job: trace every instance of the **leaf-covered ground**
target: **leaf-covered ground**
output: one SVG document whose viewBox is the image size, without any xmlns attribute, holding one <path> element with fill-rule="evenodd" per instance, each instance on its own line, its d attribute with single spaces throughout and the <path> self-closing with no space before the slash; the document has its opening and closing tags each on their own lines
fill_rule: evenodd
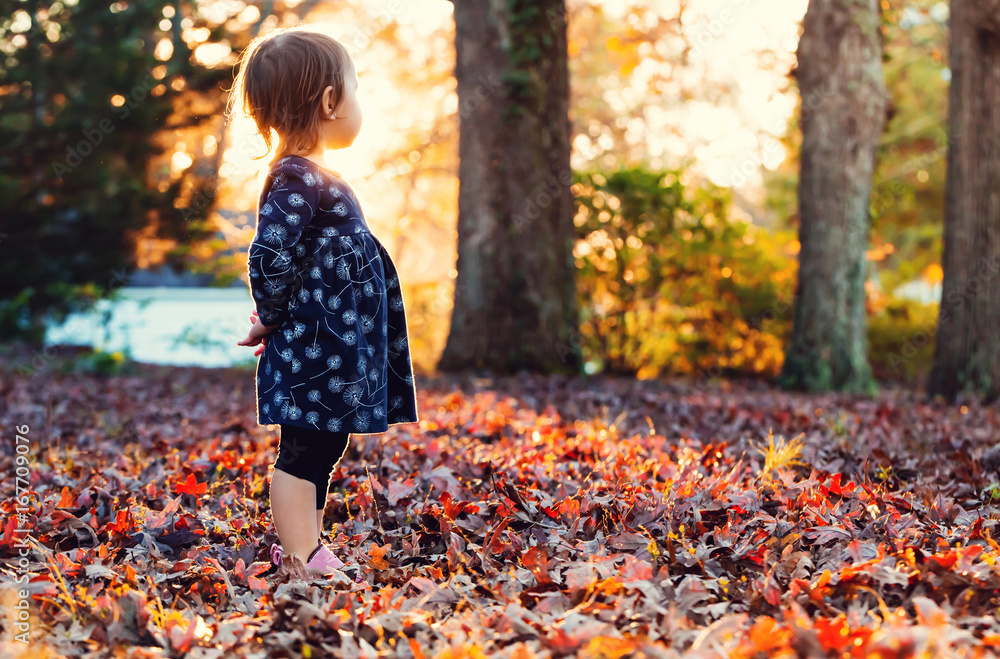
<svg viewBox="0 0 1000 659">
<path fill-rule="evenodd" d="M 267 550 L 275 537 L 266 500 L 278 431 L 255 425 L 252 372 L 144 366 L 141 375 L 104 377 L 60 373 L 54 360 L 28 377 L 6 367 L 0 388 L 3 529 L 0 538 L 3 649 L 16 654 L 18 588 L 30 590 L 30 656 L 213 657 L 761 657 L 988 657 L 1000 646 L 1000 507 L 997 409 L 972 402 L 961 408 L 928 404 L 916 393 L 892 392 L 872 397 L 794 395 L 753 384 L 693 384 L 619 379 L 418 377 L 420 424 L 393 427 L 385 435 L 358 435 L 334 476 L 326 520 L 329 542 L 347 564 L 344 577 L 302 583 L 271 567 Z M 16 428 L 27 425 L 29 489 L 16 500 Z M 31 549 L 20 565 L 17 544 L 27 536 Z M 28 508 L 19 534 L 16 506 Z M 20 570 L 31 580 L 15 585 Z"/>
</svg>

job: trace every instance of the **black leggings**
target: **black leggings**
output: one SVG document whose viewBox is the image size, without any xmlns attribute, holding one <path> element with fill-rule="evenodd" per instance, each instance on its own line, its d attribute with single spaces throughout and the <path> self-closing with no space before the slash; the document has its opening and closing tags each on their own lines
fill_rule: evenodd
<svg viewBox="0 0 1000 659">
<path fill-rule="evenodd" d="M 281 424 L 280 431 L 278 455 L 274 467 L 301 479 L 313 482 L 316 487 L 316 510 L 325 509 L 332 469 L 338 464 L 346 449 L 350 434 L 342 432 L 334 432 Z"/>
</svg>

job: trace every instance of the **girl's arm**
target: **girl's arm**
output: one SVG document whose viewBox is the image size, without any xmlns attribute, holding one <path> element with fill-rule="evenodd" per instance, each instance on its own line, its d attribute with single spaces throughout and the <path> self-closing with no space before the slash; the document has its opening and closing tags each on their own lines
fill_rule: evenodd
<svg viewBox="0 0 1000 659">
<path fill-rule="evenodd" d="M 249 249 L 248 265 L 251 291 L 259 320 L 265 326 L 279 327 L 288 316 L 288 305 L 297 273 L 293 267 L 295 251 L 304 229 L 312 220 L 319 202 L 321 180 L 300 166 L 288 163 L 278 167 L 269 174 L 274 178 L 272 187 L 258 210 L 257 230 Z"/>
</svg>

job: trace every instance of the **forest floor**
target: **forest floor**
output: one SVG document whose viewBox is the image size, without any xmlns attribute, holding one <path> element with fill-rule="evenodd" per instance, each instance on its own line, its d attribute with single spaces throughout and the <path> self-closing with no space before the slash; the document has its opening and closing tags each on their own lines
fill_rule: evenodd
<svg viewBox="0 0 1000 659">
<path fill-rule="evenodd" d="M 303 582 L 270 563 L 269 473 L 275 456 L 277 429 L 256 426 L 252 371 L 144 366 L 137 373 L 106 376 L 63 371 L 61 357 L 40 358 L 25 372 L 9 352 L 0 361 L 0 402 L 3 529 L 0 533 L 0 638 L 5 656 L 233 657 L 731 657 L 987 657 L 1000 649 L 1000 482 L 998 406 L 930 404 L 916 391 L 892 391 L 875 397 L 791 394 L 752 383 L 720 382 L 701 388 L 679 381 L 644 381 L 607 377 L 417 377 L 420 423 L 393 426 L 384 435 L 357 435 L 334 475 L 326 516 L 327 540 L 348 566 L 336 578 Z"/>
</svg>

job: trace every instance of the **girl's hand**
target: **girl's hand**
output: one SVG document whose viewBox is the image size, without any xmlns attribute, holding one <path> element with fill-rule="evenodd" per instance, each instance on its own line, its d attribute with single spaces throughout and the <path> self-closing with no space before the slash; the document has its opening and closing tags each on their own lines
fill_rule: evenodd
<svg viewBox="0 0 1000 659">
<path fill-rule="evenodd" d="M 237 342 L 238 345 L 249 346 L 261 345 L 255 352 L 255 356 L 259 356 L 264 350 L 266 346 L 266 337 L 275 331 L 281 325 L 267 326 L 260 322 L 256 311 L 253 311 L 250 316 L 250 320 L 252 324 L 247 337 L 242 340 Z"/>
</svg>

